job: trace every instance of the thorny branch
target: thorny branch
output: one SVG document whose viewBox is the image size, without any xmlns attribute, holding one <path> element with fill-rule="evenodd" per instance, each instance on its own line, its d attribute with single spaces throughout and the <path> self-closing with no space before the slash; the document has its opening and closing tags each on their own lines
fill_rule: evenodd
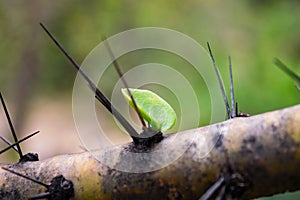
<svg viewBox="0 0 300 200">
<path fill-rule="evenodd" d="M 137 171 L 144 165 L 150 166 L 164 161 L 169 155 L 164 153 L 156 160 L 142 160 L 138 162 L 127 157 L 134 149 L 131 143 L 103 150 L 92 152 L 110 161 L 113 167 L 109 167 L 100 162 L 89 152 L 84 153 L 58 156 L 41 161 L 3 165 L 1 166 L 26 175 L 45 183 L 49 183 L 55 176 L 62 175 L 74 184 L 74 199 L 199 199 L 203 193 L 222 177 L 230 164 L 234 173 L 242 175 L 249 185 L 239 199 L 248 199 L 280 193 L 287 191 L 300 190 L 300 105 L 247 118 L 235 118 L 224 122 L 171 135 L 165 138 L 151 149 L 151 151 L 163 150 L 174 145 L 174 155 L 179 154 L 179 159 L 158 170 L 144 173 L 132 173 L 115 170 L 125 165 L 128 171 Z M 0 199 L 27 199 L 32 196 L 45 192 L 45 188 L 37 184 L 4 170 L 0 168 Z M 181 156 L 181 148 L 187 148 Z"/>
</svg>

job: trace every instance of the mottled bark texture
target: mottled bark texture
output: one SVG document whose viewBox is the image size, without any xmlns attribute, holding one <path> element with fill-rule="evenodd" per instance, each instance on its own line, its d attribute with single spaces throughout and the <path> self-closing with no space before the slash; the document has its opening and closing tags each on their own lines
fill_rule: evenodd
<svg viewBox="0 0 300 200">
<path fill-rule="evenodd" d="M 173 145 L 172 155 L 163 153 L 154 159 L 149 159 L 138 162 L 129 156 L 132 151 L 137 151 L 132 144 L 126 144 L 108 149 L 93 152 L 110 162 L 110 166 L 115 166 L 114 168 L 106 166 L 93 157 L 90 152 L 57 156 L 43 161 L 31 162 L 21 164 L 1 165 L 16 171 L 22 173 L 39 180 L 48 183 L 57 175 L 61 174 L 73 182 L 75 191 L 74 199 L 197 199 L 221 176 L 225 175 L 229 165 L 233 171 L 242 175 L 247 180 L 248 188 L 239 199 L 246 199 L 270 195 L 287 191 L 300 190 L 300 105 L 247 118 L 237 118 L 220 123 L 167 136 L 158 144 L 149 151 L 158 151 Z M 0 199 L 26 199 L 31 196 L 45 191 L 44 187 L 4 170 L 0 168 Z M 154 166 L 164 162 L 167 156 L 175 156 L 179 156 L 177 160 L 162 168 L 155 171 L 142 173 L 130 173 L 130 171 L 139 171 L 143 165 Z M 125 167 L 129 172 L 115 170 Z M 182 149 L 186 149 L 182 155 Z"/>
</svg>

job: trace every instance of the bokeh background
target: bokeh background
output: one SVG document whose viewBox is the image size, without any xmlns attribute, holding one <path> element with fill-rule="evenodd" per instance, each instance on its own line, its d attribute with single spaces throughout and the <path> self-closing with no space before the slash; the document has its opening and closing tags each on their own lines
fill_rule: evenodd
<svg viewBox="0 0 300 200">
<path fill-rule="evenodd" d="M 138 1 L 132 0 L 115 1 L 93 0 L 89 1 L 75 0 L 47 1 L 29 0 L 31 1 L 1 0 L 0 5 L 0 89 L 6 101 L 19 137 L 22 137 L 36 130 L 42 131 L 39 135 L 22 144 L 23 152 L 38 152 L 41 160 L 62 153 L 72 153 L 82 151 L 72 116 L 72 88 L 76 73 L 70 65 L 48 38 L 39 26 L 39 22 L 43 22 L 80 64 L 90 51 L 100 42 L 103 35 L 110 36 L 129 29 L 150 26 L 170 28 L 188 35 L 204 46 L 208 40 L 211 44 L 226 87 L 228 88 L 228 55 L 232 55 L 236 97 L 241 110 L 253 115 L 294 105 L 299 103 L 300 92 L 295 89 L 295 82 L 276 67 L 273 62 L 274 57 L 280 58 L 294 71 L 300 74 L 300 1 L 294 0 L 285 1 L 277 0 L 257 0 L 229 1 L 214 0 L 210 1 L 198 0 L 187 1 L 167 0 Z M 202 112 L 199 126 L 208 125 L 210 117 L 210 107 L 209 94 L 200 91 L 204 89 L 202 78 L 194 75 L 193 69 L 180 59 L 166 53 L 154 51 L 134 52 L 120 58 L 125 71 L 138 64 L 153 62 L 162 63 L 181 71 L 190 81 L 199 97 L 199 106 Z M 112 67 L 98 85 L 110 97 L 114 83 L 119 79 Z M 0 134 L 13 141 L 1 107 L 0 120 Z M 1 162 L 16 162 L 17 156 L 14 151 L 1 155 Z M 299 192 L 283 196 L 272 197 L 272 199 L 300 199 Z M 121 143 L 129 140 L 128 136 L 121 132 L 114 135 L 114 139 Z M 109 132 L 118 132 L 118 128 L 112 127 L 110 118 L 106 122 Z M 152 86 L 158 90 L 164 91 L 164 87 Z M 178 106 L 175 100 L 170 102 L 174 107 Z M 6 145 L 0 143 L 1 149 Z M 99 106 L 100 112 L 104 109 Z"/>
</svg>

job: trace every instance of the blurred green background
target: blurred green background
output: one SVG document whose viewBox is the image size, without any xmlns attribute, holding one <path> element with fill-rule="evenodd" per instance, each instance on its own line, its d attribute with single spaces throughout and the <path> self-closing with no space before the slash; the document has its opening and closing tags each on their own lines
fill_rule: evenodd
<svg viewBox="0 0 300 200">
<path fill-rule="evenodd" d="M 43 131 L 40 135 L 23 145 L 27 151 L 39 152 L 42 159 L 61 153 L 68 153 L 80 151 L 80 144 L 72 118 L 72 90 L 75 73 L 66 60 L 43 32 L 38 23 L 42 21 L 80 64 L 90 51 L 100 42 L 103 35 L 110 36 L 129 29 L 149 26 L 170 28 L 183 33 L 193 38 L 204 46 L 208 40 L 211 44 L 226 87 L 228 88 L 228 67 L 227 59 L 228 55 L 232 55 L 236 97 L 241 110 L 253 115 L 294 105 L 299 103 L 300 92 L 295 89 L 295 82 L 273 65 L 273 58 L 277 57 L 281 59 L 294 71 L 300 74 L 300 1 L 266 0 L 223 1 L 219 0 L 206 1 L 202 0 L 184 1 L 167 0 L 139 1 L 130 0 L 116 1 L 85 1 L 75 0 L 47 1 L 29 0 L 31 1 L 3 0 L 0 4 L 0 58 L 1 62 L 0 89 L 7 101 L 17 130 L 21 137 L 37 129 Z M 120 62 L 125 65 L 124 72 L 137 64 L 149 62 L 157 62 L 166 64 L 180 70 L 190 81 L 194 88 L 198 93 L 201 112 L 209 113 L 209 95 L 201 93 L 204 87 L 201 77 L 193 76 L 193 69 L 176 57 L 158 52 L 149 52 L 145 55 L 137 52 L 121 57 Z M 112 68 L 101 82 L 100 88 L 110 97 L 113 84 L 118 78 Z M 10 138 L 6 122 L 2 112 L 0 129 L 6 137 Z M 201 114 L 200 126 L 207 125 L 211 114 Z M 2 155 L 4 160 L 13 161 L 16 157 L 12 151 L 6 157 Z M 300 195 L 295 193 L 285 199 L 299 199 Z M 171 104 L 176 107 L 178 103 L 174 100 Z M 276 199 L 284 199 L 280 196 Z"/>
</svg>

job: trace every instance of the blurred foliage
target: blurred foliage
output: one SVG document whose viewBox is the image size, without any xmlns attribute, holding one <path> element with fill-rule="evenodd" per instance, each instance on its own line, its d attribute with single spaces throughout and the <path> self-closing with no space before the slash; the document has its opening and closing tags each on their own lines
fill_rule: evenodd
<svg viewBox="0 0 300 200">
<path fill-rule="evenodd" d="M 90 51 L 100 42 L 103 35 L 110 36 L 132 28 L 148 26 L 154 26 L 170 28 L 185 33 L 193 38 L 201 44 L 205 45 L 206 41 L 210 41 L 225 83 L 228 82 L 227 56 L 232 55 L 237 98 L 242 110 L 254 114 L 289 106 L 298 103 L 299 93 L 295 90 L 293 81 L 274 66 L 273 57 L 279 57 L 295 71 L 300 73 L 300 61 L 298 57 L 300 50 L 299 1 L 242 1 L 238 3 L 234 1 L 188 1 L 183 3 L 179 1 L 164 1 L 138 2 L 131 0 L 127 0 L 119 2 L 111 1 L 94 1 L 84 2 L 77 0 L 65 0 L 58 2 L 50 2 L 32 1 L 28 2 L 10 1 L 1 1 L 0 23 L 1 27 L 0 34 L 2 41 L 0 48 L 2 64 L 2 72 L 0 76 L 1 89 L 7 88 L 11 89 L 16 81 L 15 77 L 24 61 L 21 57 L 30 45 L 34 50 L 34 56 L 39 60 L 37 71 L 36 81 L 33 87 L 36 95 L 50 94 L 54 92 L 60 94 L 72 89 L 72 81 L 75 76 L 74 71 L 66 60 L 58 51 L 45 35 L 39 26 L 39 22 L 44 22 L 80 64 Z M 143 56 L 135 57 L 122 63 L 127 66 L 131 66 L 135 63 L 143 63 L 151 58 Z M 191 80 L 195 87 L 202 87 L 196 79 L 192 77 L 192 71 L 186 67 Z M 166 58 L 167 64 L 171 66 L 176 65 L 178 59 Z M 105 90 L 109 90 L 105 84 L 100 86 Z M 166 56 L 162 55 L 159 59 L 164 60 Z M 282 97 L 280 102 L 276 97 Z M 27 70 L 32 69 L 28 65 Z"/>
<path fill-rule="evenodd" d="M 289 106 L 299 103 L 300 93 L 294 87 L 295 83 L 273 64 L 273 57 L 279 57 L 294 71 L 300 74 L 300 11 L 300 1 L 293 0 L 287 1 L 268 0 L 228 1 L 214 0 L 210 1 L 198 0 L 187 1 L 169 0 L 138 1 L 132 0 L 114 1 L 94 0 L 88 1 L 76 0 L 46 1 L 32 0 L 28 1 L 4 0 L 0 2 L 0 57 L 1 61 L 0 88 L 7 96 L 16 96 L 26 85 L 31 95 L 24 92 L 18 101 L 30 100 L 30 97 L 48 96 L 54 99 L 56 95 L 70 95 L 72 89 L 75 73 L 68 62 L 46 36 L 37 23 L 43 22 L 80 64 L 87 54 L 100 42 L 103 35 L 110 36 L 132 28 L 151 26 L 170 28 L 181 32 L 193 38 L 205 47 L 206 41 L 210 41 L 213 48 L 215 57 L 227 88 L 229 83 L 227 56 L 232 55 L 236 97 L 239 103 L 240 109 L 251 114 L 256 114 Z M 156 51 L 148 54 L 137 52 L 123 56 L 119 61 L 125 66 L 124 71 L 129 70 L 134 65 L 150 62 L 157 62 L 172 66 L 186 76 L 198 93 L 201 111 L 205 113 L 209 113 L 210 101 L 201 77 L 193 76 L 195 70 L 178 57 Z M 114 83 L 118 78 L 111 67 L 106 71 L 107 75 L 100 82 L 102 88 L 109 96 Z M 208 123 L 210 115 L 202 113 L 200 125 L 204 125 Z M 26 73 L 25 82 L 19 81 Z M 173 104 L 178 105 L 175 99 Z"/>
</svg>

